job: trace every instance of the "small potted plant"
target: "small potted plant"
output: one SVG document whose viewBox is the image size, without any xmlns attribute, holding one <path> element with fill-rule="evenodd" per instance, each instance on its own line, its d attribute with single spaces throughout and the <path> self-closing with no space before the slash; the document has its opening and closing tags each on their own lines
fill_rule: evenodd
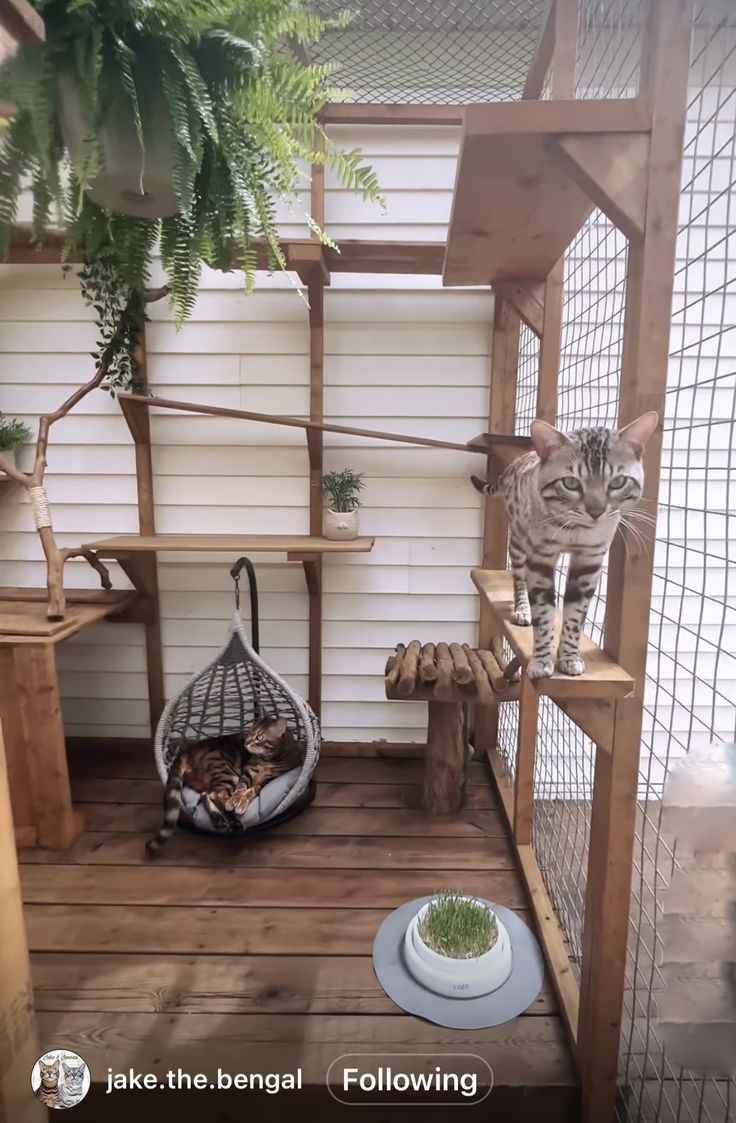
<svg viewBox="0 0 736 1123">
<path fill-rule="evenodd" d="M 408 925 L 404 941 L 404 955 L 407 968 L 416 981 L 435 993 L 445 997 L 472 998 L 487 994 L 499 988 L 509 977 L 513 965 L 511 943 L 507 931 L 490 907 L 484 902 L 459 892 L 443 891 L 421 908 Z"/>
<path fill-rule="evenodd" d="M 347 468 L 340 472 L 334 471 L 325 475 L 322 480 L 323 493 L 328 501 L 324 521 L 324 536 L 332 540 L 352 540 L 358 536 L 358 508 L 361 504 L 359 494 L 364 487 L 363 474 Z"/>
<path fill-rule="evenodd" d="M 17 419 L 8 419 L 0 411 L 0 456 L 10 461 L 13 465 L 17 466 L 17 449 L 32 438 L 31 430 L 24 423 Z"/>
</svg>

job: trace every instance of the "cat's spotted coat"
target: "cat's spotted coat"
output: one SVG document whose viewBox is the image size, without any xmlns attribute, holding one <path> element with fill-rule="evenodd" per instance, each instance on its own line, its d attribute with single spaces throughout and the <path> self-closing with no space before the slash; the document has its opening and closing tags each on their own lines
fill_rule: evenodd
<svg viewBox="0 0 736 1123">
<path fill-rule="evenodd" d="M 539 419 L 531 424 L 533 451 L 510 463 L 493 486 L 475 476 L 471 478 L 477 490 L 502 496 L 508 516 L 510 535 L 509 552 L 514 588 L 513 623 L 534 627 L 533 656 L 526 671 L 531 679 L 547 677 L 555 671 L 577 676 L 585 670 L 580 654 L 580 638 L 588 609 L 610 544 L 623 519 L 641 498 L 644 481 L 642 452 L 657 427 L 658 415 L 650 411 L 619 431 L 602 428 L 587 428 L 565 435 Z M 560 640 L 555 654 L 555 566 L 562 553 L 570 556 Z"/>
<path fill-rule="evenodd" d="M 267 782 L 302 764 L 304 759 L 304 747 L 295 739 L 283 717 L 264 716 L 246 734 L 217 737 L 201 743 L 185 745 L 181 748 L 170 769 L 164 794 L 164 822 L 156 837 L 146 844 L 147 856 L 153 857 L 176 829 L 182 806 L 182 790 L 184 785 L 201 794 L 213 825 L 222 830 L 239 829 L 239 819 Z"/>
</svg>

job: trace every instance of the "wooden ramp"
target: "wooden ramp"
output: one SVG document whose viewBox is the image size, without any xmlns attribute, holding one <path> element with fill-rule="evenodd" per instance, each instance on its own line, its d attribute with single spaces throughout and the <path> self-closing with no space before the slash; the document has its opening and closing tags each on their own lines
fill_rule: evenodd
<svg viewBox="0 0 736 1123">
<path fill-rule="evenodd" d="M 409 758 L 324 756 L 319 766 L 317 800 L 306 813 L 270 833 L 237 842 L 179 832 L 154 865 L 143 860 L 144 843 L 160 822 L 161 789 L 150 751 L 124 746 L 83 748 L 71 755 L 74 792 L 88 828 L 69 852 L 21 851 L 21 874 L 42 1047 L 72 1047 L 89 1061 L 97 1078 L 109 1068 L 162 1072 L 180 1067 L 188 1071 L 285 1071 L 301 1065 L 308 1088 L 293 1105 L 315 1104 L 325 1118 L 345 1118 L 323 1084 L 329 1063 L 344 1052 L 477 1053 L 490 1063 L 496 1079 L 490 1102 L 496 1119 L 563 1121 L 576 1119 L 577 1086 L 562 1024 L 549 984 L 525 1015 L 497 1029 L 453 1032 L 405 1015 L 383 994 L 372 973 L 371 948 L 376 929 L 390 910 L 413 897 L 449 886 L 490 897 L 531 919 L 484 763 L 471 763 L 466 807 L 455 815 L 428 817 L 419 810 L 423 761 Z M 107 1095 L 96 1085 L 77 1118 L 129 1119 L 132 1109 L 139 1118 L 199 1118 L 203 1101 L 179 1092 Z M 218 1120 L 240 1119 L 255 1100 L 241 1092 L 211 1100 Z M 259 1118 L 280 1118 L 286 1103 L 282 1095 L 258 1100 Z M 432 1118 L 446 1118 L 444 1109 L 434 1108 Z M 380 1120 L 395 1118 L 388 1109 L 381 1109 Z"/>
</svg>

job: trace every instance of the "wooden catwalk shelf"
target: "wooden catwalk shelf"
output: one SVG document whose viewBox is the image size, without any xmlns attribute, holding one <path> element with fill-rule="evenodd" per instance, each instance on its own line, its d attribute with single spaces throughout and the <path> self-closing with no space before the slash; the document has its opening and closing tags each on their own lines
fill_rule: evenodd
<svg viewBox="0 0 736 1123">
<path fill-rule="evenodd" d="M 64 620 L 49 620 L 46 615 L 48 594 L 46 589 L 18 588 L 0 588 L 0 645 L 16 645 L 20 643 L 55 644 L 69 638 L 83 628 L 121 612 L 132 605 L 138 596 L 135 591 L 81 590 L 69 592 Z"/>
<path fill-rule="evenodd" d="M 589 699 L 607 699 L 627 696 L 633 691 L 634 685 L 632 678 L 584 634 L 581 645 L 581 653 L 586 665 L 586 672 L 578 677 L 556 673 L 547 678 L 534 680 L 538 693 L 563 701 Z M 472 580 L 487 603 L 510 646 L 525 668 L 532 655 L 533 637 L 532 628 L 514 625 L 510 619 L 513 602 L 512 574 L 508 571 L 475 569 L 471 571 Z"/>
<path fill-rule="evenodd" d="M 362 537 L 345 541 L 336 541 L 321 537 L 290 535 L 191 535 L 157 534 L 153 535 L 123 535 L 89 543 L 82 548 L 92 550 L 102 558 L 114 558 L 131 553 L 160 552 L 224 552 L 232 554 L 245 554 L 262 552 L 296 554 L 299 561 L 304 554 L 316 555 L 339 553 L 369 552 L 374 546 L 374 538 Z"/>
<path fill-rule="evenodd" d="M 594 198 L 570 175 L 569 164 L 559 154 L 558 144 L 588 136 L 595 147 L 595 160 L 599 166 L 618 162 L 632 135 L 649 133 L 649 113 L 639 98 L 601 101 L 524 101 L 471 106 L 466 109 L 443 274 L 444 284 L 451 286 L 487 284 L 507 280 L 544 281 L 594 209 Z"/>
</svg>

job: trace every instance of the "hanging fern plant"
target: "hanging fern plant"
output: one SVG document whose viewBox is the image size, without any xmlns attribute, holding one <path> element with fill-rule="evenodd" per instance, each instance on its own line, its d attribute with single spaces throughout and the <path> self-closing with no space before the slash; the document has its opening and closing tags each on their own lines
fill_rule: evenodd
<svg viewBox="0 0 736 1123">
<path fill-rule="evenodd" d="M 40 246 L 51 230 L 65 229 L 65 257 L 81 256 L 83 293 L 96 308 L 104 342 L 113 311 L 146 290 L 153 253 L 159 248 L 177 323 L 183 323 L 194 307 L 203 262 L 219 270 L 243 269 L 250 292 L 261 250 L 270 269 L 286 268 L 276 224 L 276 203 L 283 199 L 297 206 L 307 164 L 326 164 L 334 169 L 343 185 L 370 201 L 381 200 L 376 177 L 357 151 L 342 152 L 324 135 L 317 118 L 325 103 L 342 95 L 331 87 L 331 68 L 307 64 L 304 47 L 318 40 L 327 27 L 347 23 L 346 15 L 327 22 L 310 11 L 305 0 L 33 0 L 46 26 L 46 42 L 22 47 L 0 70 L 0 99 L 14 102 L 18 110 L 0 144 L 0 259 L 8 255 L 21 192 L 29 186 L 33 196 L 32 241 Z M 113 385 L 129 385 L 133 371 L 129 357 L 116 363 Z M 325 245 L 333 244 L 307 213 L 306 220 Z"/>
</svg>

